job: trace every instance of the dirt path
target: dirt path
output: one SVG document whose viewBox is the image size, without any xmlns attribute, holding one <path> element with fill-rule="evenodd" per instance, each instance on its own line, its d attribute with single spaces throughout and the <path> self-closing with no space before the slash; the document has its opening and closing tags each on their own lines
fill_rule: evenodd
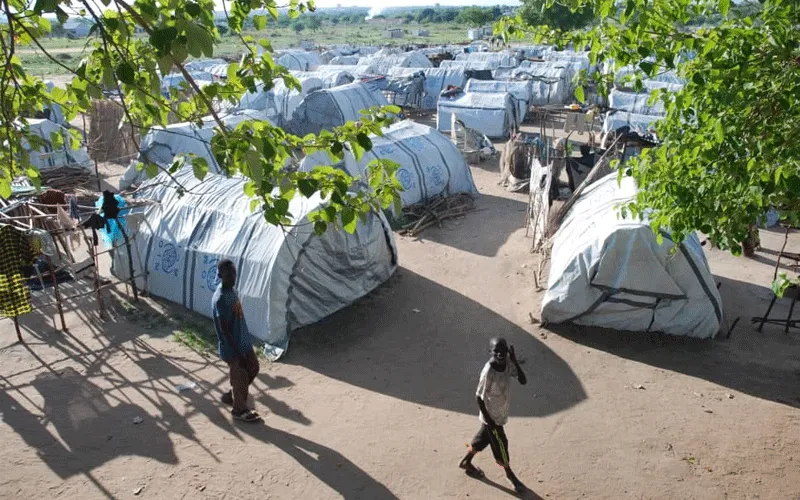
<svg viewBox="0 0 800 500">
<path fill-rule="evenodd" d="M 535 264 L 523 226 L 526 197 L 501 191 L 494 164 L 473 168 L 481 195 L 474 214 L 425 232 L 419 241 L 398 239 L 402 267 L 391 281 L 361 302 L 295 334 L 286 361 L 265 367 L 253 393 L 257 407 L 267 415 L 265 426 L 236 426 L 215 400 L 226 379 L 221 362 L 201 356 L 171 340 L 171 330 L 156 319 L 163 306 L 142 304 L 136 312 L 110 297 L 114 312 L 106 323 L 97 320 L 93 301 L 81 301 L 80 310 L 67 316 L 69 332 L 54 331 L 50 315 L 24 318 L 26 345 L 16 344 L 10 321 L 0 321 L 0 463 L 0 498 L 134 498 L 191 498 L 504 499 L 512 496 L 487 453 L 475 460 L 489 475 L 485 483 L 466 478 L 456 467 L 478 425 L 473 394 L 490 336 L 502 335 L 515 345 L 531 380 L 528 386 L 513 388 L 512 417 L 508 427 L 511 460 L 519 476 L 536 492 L 529 498 L 656 499 L 800 499 L 800 336 L 771 326 L 756 334 L 748 319 L 765 311 L 778 235 L 764 232 L 757 260 L 742 260 L 714 251 L 709 256 L 730 314 L 743 316 L 731 339 L 702 343 L 569 329 L 554 334 L 529 323 L 529 312 L 537 313 L 541 294 L 534 293 L 532 271 Z M 195 381 L 196 389 L 178 392 L 175 385 Z M 168 307 L 165 312 L 174 317 L 187 315 L 179 307 Z"/>
</svg>

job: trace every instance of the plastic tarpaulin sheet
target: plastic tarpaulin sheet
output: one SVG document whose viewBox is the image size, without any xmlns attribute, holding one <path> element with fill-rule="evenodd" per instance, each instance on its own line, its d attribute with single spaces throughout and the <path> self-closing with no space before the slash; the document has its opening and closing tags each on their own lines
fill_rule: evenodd
<svg viewBox="0 0 800 500">
<path fill-rule="evenodd" d="M 360 111 L 375 106 L 387 106 L 388 102 L 381 92 L 371 86 L 358 82 L 330 89 L 323 89 L 310 93 L 297 108 L 288 127 L 291 132 L 301 137 L 311 133 L 317 134 L 322 130 L 329 130 L 350 121 L 356 121 L 361 118 Z"/>
<path fill-rule="evenodd" d="M 677 248 L 665 232 L 663 245 L 659 245 L 647 221 L 618 218 L 617 205 L 633 200 L 637 191 L 633 179 L 624 176 L 621 187 L 617 181 L 617 173 L 612 173 L 589 187 L 571 209 L 554 237 L 548 288 L 542 303 L 542 320 L 554 323 L 570 323 L 629 331 L 653 331 L 682 336 L 709 338 L 717 334 L 722 318 L 722 303 L 697 235 L 692 234 Z"/>
<path fill-rule="evenodd" d="M 358 65 L 359 61 L 359 56 L 338 56 L 331 59 L 328 63 L 330 65 Z"/>
<path fill-rule="evenodd" d="M 422 103 L 423 109 L 436 109 L 441 92 L 449 86 L 464 88 L 466 81 L 466 76 L 463 68 L 429 68 L 424 70 L 408 68 L 392 68 L 389 75 L 395 77 L 413 76 L 415 74 L 422 71 L 425 76 L 424 87 L 424 93 Z"/>
<path fill-rule="evenodd" d="M 665 115 L 664 103 L 659 99 L 653 105 L 649 105 L 650 93 L 640 93 L 626 92 L 615 89 L 609 93 L 609 107 L 615 110 L 636 114 L 662 116 Z"/>
<path fill-rule="evenodd" d="M 517 67 L 519 63 L 515 55 L 511 53 L 495 52 L 475 52 L 471 53 L 461 53 L 457 55 L 455 60 L 458 62 L 477 63 L 486 63 L 492 67 L 489 69 L 508 68 L 512 68 Z"/>
<path fill-rule="evenodd" d="M 334 72 L 338 72 L 350 74 L 357 80 L 363 78 L 377 75 L 377 70 L 371 66 L 366 64 L 364 65 L 322 65 L 316 71 L 321 73 Z"/>
<path fill-rule="evenodd" d="M 636 132 L 641 135 L 645 135 L 655 130 L 655 122 L 662 118 L 662 116 L 637 114 L 620 111 L 611 111 L 606 114 L 604 119 L 602 131 L 603 134 L 617 130 L 623 127 L 630 127 L 631 131 Z"/>
<path fill-rule="evenodd" d="M 364 178 L 370 161 L 377 159 L 392 160 L 400 165 L 396 175 L 405 190 L 400 194 L 403 207 L 409 206 L 429 199 L 439 195 L 449 196 L 458 193 L 478 194 L 471 172 L 463 157 L 451 140 L 433 128 L 408 120 L 394 124 L 386 129 L 382 137 L 371 136 L 373 147 L 359 162 L 349 151 L 345 156 L 344 162 L 338 166 L 352 176 Z M 332 160 L 324 153 L 319 153 L 305 158 L 300 167 L 300 171 L 309 171 L 320 165 L 329 165 Z"/>
<path fill-rule="evenodd" d="M 290 70 L 305 71 L 314 71 L 320 64 L 319 58 L 315 52 L 305 51 L 289 51 L 282 54 L 276 61 L 279 65 L 283 66 Z"/>
<path fill-rule="evenodd" d="M 334 69 L 330 66 L 320 66 L 316 71 L 308 72 L 302 72 L 292 71 L 291 73 L 298 78 L 315 78 L 320 80 L 323 84 L 323 88 L 332 88 L 351 83 L 355 80 L 354 75 L 349 72 L 344 70 Z M 288 115 L 290 118 L 291 114 Z"/>
<path fill-rule="evenodd" d="M 490 81 L 470 79 L 465 88 L 465 92 L 484 93 L 509 93 L 517 100 L 517 115 L 520 121 L 524 120 L 528 110 L 528 106 L 532 98 L 533 92 L 533 85 L 530 80 L 522 81 Z"/>
<path fill-rule="evenodd" d="M 512 70 L 498 70 L 493 73 L 495 79 L 512 81 L 517 80 L 530 80 L 532 83 L 530 104 L 540 106 L 555 104 L 567 104 L 573 101 L 572 84 L 572 72 L 570 68 L 559 62 L 544 62 L 540 63 L 524 61 L 520 67 Z"/>
<path fill-rule="evenodd" d="M 477 131 L 491 138 L 506 138 L 519 126 L 516 110 L 517 106 L 512 96 L 507 93 L 462 93 L 452 98 L 440 97 L 437 112 L 437 130 L 444 132 L 450 131 L 452 116 L 463 122 L 466 127 Z"/>
<path fill-rule="evenodd" d="M 442 61 L 438 67 L 448 69 L 460 68 L 466 70 L 475 70 L 492 71 L 498 69 L 499 65 L 494 63 L 496 61 L 468 61 L 451 60 L 447 61 Z"/>
<path fill-rule="evenodd" d="M 135 275 L 147 272 L 146 276 L 137 279 L 137 286 L 151 294 L 182 305 L 207 317 L 211 317 L 211 298 L 219 282 L 216 271 L 217 262 L 226 258 L 234 262 L 238 268 L 237 289 L 251 336 L 265 344 L 265 352 L 270 359 L 277 359 L 287 350 L 291 330 L 316 322 L 361 298 L 389 278 L 398 266 L 392 230 L 381 213 L 372 213 L 359 223 L 354 235 L 343 231 L 329 231 L 316 237 L 307 217 L 309 213 L 324 206 L 317 195 L 308 199 L 298 195 L 290 201 L 291 224 L 284 229 L 266 224 L 261 214 L 250 210 L 250 198 L 242 194 L 245 180 L 209 174 L 204 181 L 197 180 L 189 169 L 176 174 L 177 181 L 189 189 L 180 197 L 174 183 L 164 174 L 146 183 L 135 196 L 161 202 L 141 209 L 143 218 L 132 241 L 132 254 Z M 125 247 L 113 254 L 112 271 L 120 278 L 130 277 Z"/>
<path fill-rule="evenodd" d="M 222 59 L 204 59 L 200 60 L 196 60 L 185 63 L 185 67 L 189 72 L 200 71 L 206 71 L 210 68 L 214 66 L 226 64 L 228 63 Z"/>
<path fill-rule="evenodd" d="M 209 167 L 209 172 L 220 173 L 220 168 L 211 152 L 211 141 L 217 124 L 212 118 L 205 117 L 203 127 L 198 127 L 195 123 L 182 122 L 152 129 L 140 142 L 138 161 L 153 163 L 164 169 L 169 168 L 177 155 L 182 154 L 187 155 L 192 154 L 205 159 Z M 245 120 L 265 120 L 269 118 L 262 112 L 251 110 L 240 110 L 228 115 L 220 117 L 227 127 L 232 128 Z M 148 180 L 146 170 L 137 170 L 135 160 L 120 178 L 119 189 L 124 190 Z"/>
<path fill-rule="evenodd" d="M 162 77 L 161 82 L 161 94 L 168 97 L 171 88 L 186 88 L 185 83 L 186 81 L 184 75 L 177 73 L 173 73 Z M 191 72 L 190 75 L 197 85 L 201 88 L 213 82 L 213 75 L 206 71 L 198 71 L 194 72 Z"/>
<path fill-rule="evenodd" d="M 391 76 L 386 79 L 385 84 L 382 88 L 383 93 L 389 103 L 408 108 L 421 109 L 424 92 L 424 82 L 425 78 L 423 73 L 419 72 L 410 76 Z"/>
<path fill-rule="evenodd" d="M 68 129 L 48 119 L 27 119 L 28 132 L 42 138 L 44 143 L 41 148 L 33 150 L 31 144 L 24 141 L 24 147 L 28 152 L 31 165 L 40 170 L 45 170 L 67 166 L 82 167 L 87 169 L 92 168 L 91 160 L 85 147 L 74 149 L 70 148 L 71 142 Z M 53 135 L 61 136 L 61 145 L 56 147 L 52 141 Z"/>
<path fill-rule="evenodd" d="M 387 75 L 393 67 L 414 68 L 431 68 L 433 66 L 429 59 L 422 53 L 417 51 L 413 51 L 396 54 L 385 54 L 379 53 L 372 56 L 360 59 L 358 65 L 371 65 L 378 75 Z"/>
<path fill-rule="evenodd" d="M 259 85 L 257 92 L 248 92 L 242 96 L 238 109 L 250 109 L 262 112 L 279 126 L 284 126 L 291 118 L 294 112 L 306 96 L 312 92 L 326 87 L 322 79 L 307 73 L 303 74 L 295 74 L 301 85 L 301 92 L 289 88 L 281 81 L 277 81 L 272 89 L 263 92 L 263 85 Z"/>
</svg>

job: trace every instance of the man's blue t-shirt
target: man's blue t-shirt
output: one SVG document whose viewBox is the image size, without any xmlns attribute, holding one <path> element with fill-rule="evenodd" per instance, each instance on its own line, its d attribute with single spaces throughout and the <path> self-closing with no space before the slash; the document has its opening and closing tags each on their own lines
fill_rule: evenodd
<svg viewBox="0 0 800 500">
<path fill-rule="evenodd" d="M 232 360 L 236 354 L 242 355 L 253 349 L 252 344 L 240 301 L 236 292 L 233 288 L 225 289 L 219 284 L 212 298 L 212 313 L 218 340 L 218 351 L 221 358 L 226 361 Z M 222 320 L 227 323 L 235 345 L 238 347 L 235 351 L 229 343 L 222 328 Z"/>
</svg>

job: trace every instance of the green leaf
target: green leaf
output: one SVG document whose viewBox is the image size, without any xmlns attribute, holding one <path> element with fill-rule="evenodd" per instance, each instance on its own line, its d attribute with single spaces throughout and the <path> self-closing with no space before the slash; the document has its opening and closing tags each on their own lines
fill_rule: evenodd
<svg viewBox="0 0 800 500">
<path fill-rule="evenodd" d="M 402 112 L 402 110 L 399 106 L 393 105 L 388 105 L 383 108 L 383 110 L 387 113 L 398 115 Z"/>
<path fill-rule="evenodd" d="M 317 190 L 319 185 L 318 181 L 314 179 L 306 179 L 300 178 L 297 182 L 300 193 L 307 198 L 311 197 Z"/>
<path fill-rule="evenodd" d="M 129 62 L 123 61 L 117 67 L 115 72 L 118 79 L 123 83 L 131 85 L 135 84 L 135 71 L 133 67 Z"/>
<path fill-rule="evenodd" d="M 325 233 L 327 229 L 327 225 L 326 222 L 320 220 L 316 220 L 318 221 L 315 221 L 313 226 L 315 234 L 318 236 L 320 236 Z M 9 193 L 10 191 L 10 186 L 9 188 Z M 1 184 L 0 187 L 2 187 Z"/>
<path fill-rule="evenodd" d="M 186 11 L 190 16 L 195 17 L 199 17 L 203 11 L 199 4 L 192 2 L 188 2 L 185 7 Z"/>
<path fill-rule="evenodd" d="M 714 128 L 715 137 L 718 143 L 722 143 L 724 140 L 724 130 L 721 121 L 717 120 L 715 123 Z"/>
<path fill-rule="evenodd" d="M 584 89 L 582 86 L 578 86 L 575 90 L 575 96 L 578 101 L 582 104 L 586 102 L 585 101 Z"/>
<path fill-rule="evenodd" d="M 253 181 L 249 181 L 244 184 L 243 190 L 244 194 L 248 197 L 254 197 L 256 193 L 256 186 L 254 182 Z"/>
<path fill-rule="evenodd" d="M 344 228 L 347 233 L 352 234 L 355 232 L 357 225 L 358 221 L 353 210 L 349 208 L 344 208 L 341 213 L 341 220 Z"/>
<path fill-rule="evenodd" d="M 58 0 L 37 0 L 34 6 L 33 10 L 38 16 L 45 12 L 52 13 L 50 12 L 55 12 L 58 7 Z"/>
<path fill-rule="evenodd" d="M 267 5 L 267 9 L 269 13 L 273 20 L 277 20 L 279 16 L 279 12 L 277 7 L 273 4 L 274 5 Z"/>
<path fill-rule="evenodd" d="M 356 137 L 357 142 L 364 150 L 368 151 L 372 149 L 372 142 L 367 134 L 361 132 Z"/>
<path fill-rule="evenodd" d="M 208 163 L 206 159 L 202 157 L 195 156 L 192 160 L 192 166 L 193 172 L 196 178 L 200 180 L 204 180 L 209 171 L 209 167 Z"/>
<path fill-rule="evenodd" d="M 720 0 L 719 3 L 719 8 L 720 12 L 723 17 L 727 17 L 728 12 L 730 7 L 730 0 Z"/>
<path fill-rule="evenodd" d="M 265 29 L 267 25 L 267 20 L 266 16 L 262 15 L 255 15 L 253 18 L 253 23 L 256 30 L 260 31 Z"/>
<path fill-rule="evenodd" d="M 158 165 L 154 163 L 148 162 L 145 166 L 146 175 L 150 178 L 154 178 L 155 177 L 159 174 L 159 170 L 160 170 Z"/>
<path fill-rule="evenodd" d="M 639 65 L 639 66 L 644 73 L 648 75 L 651 75 L 655 64 L 649 61 L 642 61 Z"/>
<path fill-rule="evenodd" d="M 701 86 L 701 87 L 705 85 L 705 80 L 701 74 L 699 73 L 694 73 L 692 76 L 692 80 L 696 85 Z"/>
<path fill-rule="evenodd" d="M 165 52 L 168 47 L 170 46 L 171 42 L 177 38 L 178 32 L 175 27 L 170 26 L 162 29 L 155 30 L 150 37 L 150 43 L 160 52 Z"/>
</svg>

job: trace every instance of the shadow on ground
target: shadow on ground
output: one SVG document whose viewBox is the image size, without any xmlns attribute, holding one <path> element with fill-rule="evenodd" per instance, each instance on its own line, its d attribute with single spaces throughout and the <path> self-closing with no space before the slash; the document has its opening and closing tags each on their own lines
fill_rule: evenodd
<svg viewBox="0 0 800 500">
<path fill-rule="evenodd" d="M 23 440 L 53 472 L 63 479 L 82 474 L 106 498 L 115 496 L 96 476 L 95 469 L 119 457 L 141 456 L 169 466 L 179 462 L 173 438 L 180 435 L 202 448 L 214 462 L 220 460 L 193 427 L 190 417 L 201 414 L 217 427 L 239 439 L 246 433 L 277 447 L 346 498 L 395 498 L 388 489 L 336 450 L 274 428 L 235 425 L 217 398 L 227 387 L 227 367 L 215 357 L 186 356 L 184 352 L 164 353 L 152 346 L 145 332 L 164 337 L 172 332 L 161 314 L 142 301 L 134 305 L 117 293 L 105 293 L 104 298 L 108 318 L 103 322 L 97 317 L 98 305 L 92 297 L 66 306 L 88 328 L 82 336 L 54 329 L 55 308 L 47 307 L 22 318 L 24 344 L 8 341 L 0 350 L 31 357 L 30 368 L 12 373 L 0 371 L 0 427 L 7 426 Z M 303 413 L 269 394 L 269 390 L 291 386 L 291 380 L 262 373 L 251 390 L 253 397 L 270 412 L 304 425 L 312 423 Z M 196 390 L 179 391 L 175 385 L 194 381 Z M 139 370 L 119 370 L 122 365 L 135 365 Z"/>
<path fill-rule="evenodd" d="M 485 194 L 480 194 L 475 197 L 475 210 L 466 213 L 463 218 L 456 220 L 452 219 L 444 222 L 442 231 L 433 226 L 419 235 L 420 240 L 433 242 L 474 254 L 487 257 L 493 257 L 497 255 L 501 247 L 505 245 L 511 235 L 519 230 L 524 230 L 527 204 L 524 200 L 524 195 L 516 195 L 518 199 L 501 197 Z"/>
<path fill-rule="evenodd" d="M 566 410 L 587 398 L 583 387 L 566 362 L 528 332 L 478 303 L 452 290 L 401 267 L 390 281 L 364 300 L 316 324 L 294 332 L 286 362 L 299 365 L 343 382 L 410 402 L 467 414 L 476 413 L 474 394 L 480 372 L 489 356 L 489 340 L 494 336 L 504 336 L 515 348 L 525 367 L 535 371 L 527 386 L 515 392 L 512 414 L 524 416 L 545 416 Z"/>
<path fill-rule="evenodd" d="M 651 333 L 624 332 L 574 325 L 548 325 L 550 330 L 577 343 L 645 364 L 699 378 L 756 397 L 800 408 L 800 329 L 784 335 L 782 327 L 766 325 L 760 334 L 751 322 L 751 317 L 763 315 L 771 298 L 771 290 L 765 287 L 715 276 L 720 287 L 727 323 L 732 323 L 738 316 L 739 320 L 729 339 L 725 338 L 728 332 L 727 327 L 715 340 L 702 340 Z M 785 318 L 788 313 L 788 300 L 781 300 L 775 307 L 771 316 Z"/>
</svg>

